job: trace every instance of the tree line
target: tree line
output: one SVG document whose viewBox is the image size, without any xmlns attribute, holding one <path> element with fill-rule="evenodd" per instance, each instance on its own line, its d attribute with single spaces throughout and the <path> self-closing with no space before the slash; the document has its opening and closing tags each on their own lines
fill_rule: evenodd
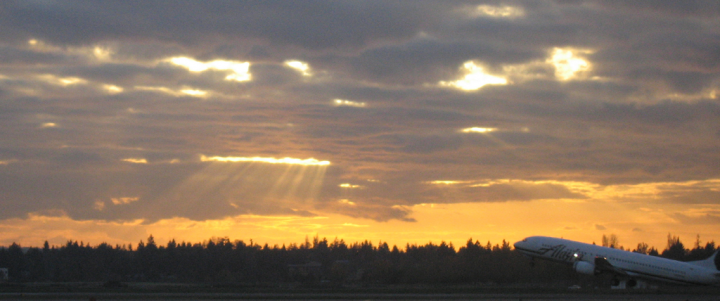
<svg viewBox="0 0 720 301">
<path fill-rule="evenodd" d="M 536 261 L 532 268 L 528 259 L 514 251 L 508 241 L 493 245 L 470 239 L 457 249 L 450 243 L 430 243 L 423 245 L 408 244 L 403 249 L 380 242 L 377 246 L 368 241 L 351 243 L 336 239 L 330 241 L 316 237 L 301 244 L 273 246 L 215 237 L 201 243 L 178 242 L 171 240 L 165 245 L 158 245 L 152 235 L 134 247 L 130 245 L 111 245 L 104 243 L 95 246 L 72 240 L 61 246 L 50 246 L 46 241 L 43 247 L 23 248 L 17 244 L 0 248 L 0 268 L 7 267 L 12 282 L 162 282 L 230 284 L 308 283 L 347 284 L 424 284 L 513 283 L 538 283 L 576 281 L 580 276 L 570 268 L 543 261 Z M 642 244 L 631 251 L 681 260 L 697 260 L 706 258 L 716 251 L 714 241 L 701 246 L 698 239 L 694 249 L 686 249 L 677 237 L 669 235 L 667 248 L 661 252 Z"/>
<path fill-rule="evenodd" d="M 645 243 L 639 243 L 635 249 L 626 249 L 629 251 L 654 256 L 659 256 L 671 259 L 683 261 L 692 261 L 705 259 L 714 254 L 717 249 L 714 241 L 709 241 L 703 246 L 700 240 L 700 236 L 696 235 L 696 240 L 692 249 L 686 249 L 680 238 L 669 233 L 667 237 L 667 247 L 661 252 Z M 625 248 L 619 244 L 616 234 L 602 235 L 602 246 L 607 247 L 625 250 Z"/>
</svg>

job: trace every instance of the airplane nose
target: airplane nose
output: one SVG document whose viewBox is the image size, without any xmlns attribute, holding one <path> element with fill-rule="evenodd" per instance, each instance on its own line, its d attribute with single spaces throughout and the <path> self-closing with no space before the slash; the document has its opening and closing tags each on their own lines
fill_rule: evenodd
<svg viewBox="0 0 720 301">
<path fill-rule="evenodd" d="M 527 248 L 528 240 L 526 237 L 525 239 L 524 239 L 520 241 L 515 242 L 513 245 L 515 249 L 521 248 Z"/>
</svg>

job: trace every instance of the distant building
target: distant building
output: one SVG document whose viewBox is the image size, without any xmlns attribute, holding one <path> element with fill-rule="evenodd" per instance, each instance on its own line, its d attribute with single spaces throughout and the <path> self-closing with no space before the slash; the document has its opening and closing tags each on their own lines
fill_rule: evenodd
<svg viewBox="0 0 720 301">
<path fill-rule="evenodd" d="M 9 273 L 8 268 L 0 268 L 0 282 L 5 282 L 9 280 Z"/>
</svg>

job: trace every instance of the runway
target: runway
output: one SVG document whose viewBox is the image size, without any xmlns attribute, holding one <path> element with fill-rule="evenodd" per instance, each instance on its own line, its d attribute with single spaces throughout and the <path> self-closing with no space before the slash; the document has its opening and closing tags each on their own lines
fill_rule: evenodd
<svg viewBox="0 0 720 301">
<path fill-rule="evenodd" d="M 138 301 L 161 300 L 502 300 L 506 301 L 511 300 L 529 301 L 538 300 L 557 300 L 561 301 L 568 300 L 626 300 L 655 301 L 686 300 L 691 301 L 718 300 L 718 296 L 713 294 L 683 293 L 614 293 L 610 292 L 594 293 L 581 292 L 575 293 L 532 293 L 466 294 L 411 294 L 394 293 L 390 294 L 376 293 L 244 293 L 60 293 L 55 292 L 51 293 L 0 293 L 0 300 L 131 300 Z"/>
</svg>

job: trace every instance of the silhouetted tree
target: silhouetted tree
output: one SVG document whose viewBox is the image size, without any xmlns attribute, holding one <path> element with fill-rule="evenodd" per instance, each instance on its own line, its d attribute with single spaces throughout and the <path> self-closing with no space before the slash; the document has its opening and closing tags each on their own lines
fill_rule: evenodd
<svg viewBox="0 0 720 301">
<path fill-rule="evenodd" d="M 610 236 L 603 235 L 602 238 L 602 246 L 606 247 L 615 248 L 620 248 L 617 236 L 614 234 L 610 234 Z"/>
<path fill-rule="evenodd" d="M 649 254 L 649 246 L 647 243 L 641 242 L 643 243 L 639 243 L 636 249 L 631 252 L 633 252 L 643 254 Z"/>
<path fill-rule="evenodd" d="M 662 256 L 668 258 L 678 260 L 683 260 L 687 252 L 683 245 L 678 236 L 673 236 L 668 232 L 668 237 L 667 248 L 662 252 Z"/>
</svg>

